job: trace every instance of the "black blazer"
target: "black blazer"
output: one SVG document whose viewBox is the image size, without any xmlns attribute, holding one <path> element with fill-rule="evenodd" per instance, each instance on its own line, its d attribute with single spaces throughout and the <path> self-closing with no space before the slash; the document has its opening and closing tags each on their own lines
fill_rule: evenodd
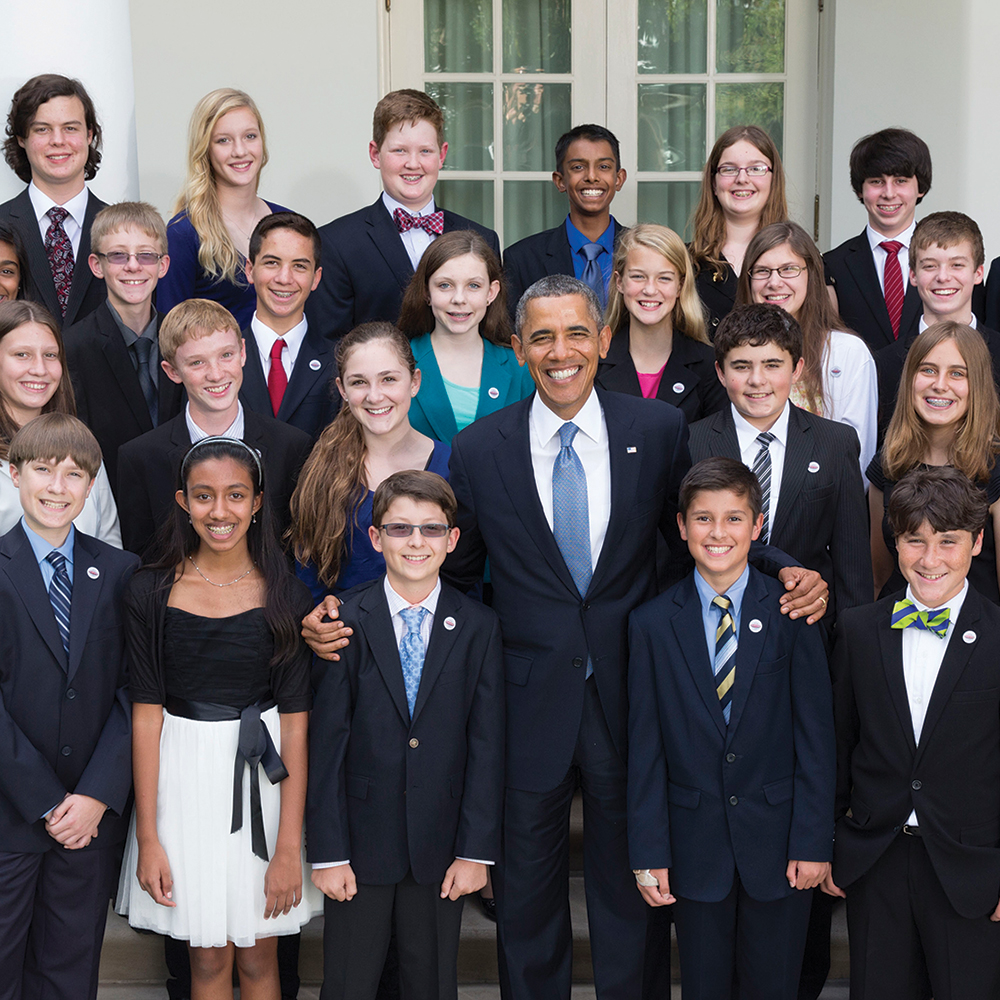
<svg viewBox="0 0 1000 1000">
<path fill-rule="evenodd" d="M 117 495 L 118 477 L 117 473 L 118 451 L 123 444 L 152 430 L 153 426 L 130 354 L 108 304 L 103 305 L 64 332 L 66 356 L 76 399 L 77 414 L 94 433 L 100 445 L 110 482 Z M 158 423 L 164 423 L 180 413 L 184 397 L 183 387 L 170 380 L 161 367 L 158 378 Z M 157 331 L 163 317 L 157 314 Z"/>
<path fill-rule="evenodd" d="M 919 745 L 915 744 L 903 670 L 902 631 L 890 628 L 891 608 L 903 593 L 842 613 L 832 663 L 838 755 L 836 840 L 832 874 L 837 885 L 847 890 L 871 868 L 898 834 L 914 807 L 926 852 L 951 904 L 962 917 L 980 919 L 993 911 L 1000 896 L 1000 659 L 995 655 L 1000 638 L 1000 610 L 970 587 L 952 633 L 928 705 Z"/>
<path fill-rule="evenodd" d="M 354 592 L 339 610 L 355 632 L 339 663 L 316 662 L 314 674 L 315 697 L 310 726 L 310 767 L 307 803 L 307 858 L 312 862 L 349 861 L 360 883 L 395 884 L 410 870 L 418 884 L 439 883 L 455 857 L 499 861 L 503 779 L 504 695 L 499 624 L 494 612 L 445 585 L 438 600 L 412 719 L 409 714 L 396 639 L 381 578 Z"/>
<path fill-rule="evenodd" d="M 848 425 L 823 418 L 792 405 L 789 412 L 788 434 L 778 502 L 769 534 L 769 543 L 820 574 L 830 587 L 828 615 L 831 622 L 842 609 L 870 602 L 874 594 L 865 492 L 859 465 L 860 446 L 856 431 Z M 723 456 L 741 460 L 739 444 L 730 406 L 691 427 L 691 453 L 694 463 L 710 456 Z"/>
<path fill-rule="evenodd" d="M 888 313 L 879 281 L 866 230 L 823 255 L 826 274 L 832 280 L 837 296 L 840 314 L 849 328 L 859 334 L 873 352 L 895 342 Z M 923 308 L 916 287 L 909 283 L 907 271 L 904 266 L 905 295 L 898 340 L 909 342 L 917 335 L 918 324 Z"/>
<path fill-rule="evenodd" d="M 337 413 L 341 398 L 333 381 L 336 376 L 333 343 L 309 327 L 297 357 L 276 418 L 303 431 L 314 441 Z M 247 347 L 247 359 L 243 369 L 243 383 L 239 393 L 245 408 L 269 417 L 274 416 L 258 349 L 252 329 L 248 327 L 242 334 Z"/>
<path fill-rule="evenodd" d="M 129 819 L 127 811 L 131 786 L 131 704 L 128 694 L 122 607 L 123 591 L 138 561 L 134 555 L 114 548 L 77 530 L 75 536 L 69 655 L 64 650 L 41 572 L 20 522 L 0 539 L 0 742 L 4 766 L 0 767 L 0 843 L 6 852 L 38 853 L 61 847 L 47 834 L 41 816 L 60 802 L 68 791 L 88 795 L 110 806 L 99 825 L 99 835 L 86 849 L 112 848 L 124 839 Z"/>
<path fill-rule="evenodd" d="M 311 327 L 326 338 L 334 341 L 361 323 L 373 320 L 384 320 L 394 323 L 398 320 L 403 293 L 415 273 L 393 219 L 380 197 L 375 203 L 321 227 L 323 274 L 319 285 L 306 302 L 306 313 Z M 452 212 L 444 210 L 444 232 L 472 229 L 479 233 L 500 257 L 500 244 L 495 232 Z"/>
<path fill-rule="evenodd" d="M 119 514 L 124 548 L 143 555 L 149 552 L 158 530 L 173 510 L 181 461 L 191 444 L 185 416 L 182 411 L 178 416 L 122 446 L 118 458 L 118 482 Z M 274 516 L 279 538 L 290 524 L 289 501 L 300 470 L 312 446 L 312 441 L 303 431 L 269 417 L 245 409 L 244 442 L 260 450 L 263 456 L 265 488 Z"/>
<path fill-rule="evenodd" d="M 695 276 L 695 283 L 705 314 L 709 337 L 714 339 L 715 332 L 721 320 L 735 307 L 738 285 L 738 276 L 732 266 L 727 264 L 725 278 L 717 280 L 711 265 L 701 265 Z"/>
<path fill-rule="evenodd" d="M 517 305 L 524 291 L 537 280 L 548 275 L 575 275 L 573 257 L 564 221 L 557 226 L 529 236 L 508 247 L 504 254 L 504 275 L 508 308 L 513 322 Z M 612 217 L 611 223 L 614 227 L 614 244 L 616 248 L 621 235 L 626 229 Z"/>
<path fill-rule="evenodd" d="M 49 263 L 37 219 L 26 188 L 20 195 L 0 205 L 0 221 L 8 222 L 21 236 L 28 262 L 29 278 L 23 285 L 23 295 L 27 299 L 41 303 L 58 319 L 62 318 L 64 328 L 73 324 L 98 308 L 107 298 L 104 280 L 95 277 L 89 267 L 88 259 L 90 252 L 90 231 L 95 215 L 107 205 L 90 190 L 65 316 L 62 317 Z"/>
<path fill-rule="evenodd" d="M 675 332 L 671 354 L 664 369 L 656 397 L 681 409 L 690 424 L 728 407 L 728 398 L 715 370 L 714 353 L 710 345 L 703 344 Z M 608 390 L 638 396 L 642 394 L 634 363 L 629 352 L 629 328 L 625 324 L 613 337 L 606 357 L 599 365 L 596 383 Z"/>
<path fill-rule="evenodd" d="M 977 310 L 977 315 L 981 315 L 985 325 L 992 329 L 1000 329 L 1000 256 L 990 263 L 988 275 L 986 280 L 982 315 Z M 973 307 L 975 312 L 976 301 L 974 292 Z"/>
</svg>

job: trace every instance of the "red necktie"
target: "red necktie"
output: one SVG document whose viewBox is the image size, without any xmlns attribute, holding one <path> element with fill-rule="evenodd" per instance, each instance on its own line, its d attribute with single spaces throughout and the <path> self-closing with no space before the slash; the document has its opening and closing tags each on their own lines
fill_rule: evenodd
<svg viewBox="0 0 1000 1000">
<path fill-rule="evenodd" d="M 441 235 L 443 231 L 443 211 L 437 211 L 425 216 L 414 216 L 402 209 L 395 208 L 393 215 L 398 231 L 404 233 L 414 228 L 421 228 L 431 235 Z"/>
<path fill-rule="evenodd" d="M 287 385 L 287 377 L 281 359 L 282 352 L 286 345 L 282 338 L 277 338 L 272 345 L 270 353 L 270 367 L 268 377 L 268 390 L 274 415 L 277 416 Z"/>
<path fill-rule="evenodd" d="M 887 254 L 884 269 L 884 297 L 894 337 L 898 339 L 901 316 L 905 294 L 901 270 L 897 255 L 903 244 L 895 240 L 882 241 L 879 245 Z"/>
<path fill-rule="evenodd" d="M 61 312 L 64 317 L 71 286 L 74 269 L 74 260 L 71 242 L 62 225 L 70 213 L 63 207 L 54 207 L 46 213 L 51 221 L 44 239 L 44 246 L 49 262 Z"/>
</svg>

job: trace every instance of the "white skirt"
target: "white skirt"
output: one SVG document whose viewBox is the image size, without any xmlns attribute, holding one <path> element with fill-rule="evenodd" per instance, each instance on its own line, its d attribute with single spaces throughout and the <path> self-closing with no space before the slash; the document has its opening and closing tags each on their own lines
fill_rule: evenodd
<svg viewBox="0 0 1000 1000">
<path fill-rule="evenodd" d="M 130 925 L 187 941 L 194 947 L 253 946 L 257 938 L 294 934 L 315 915 L 323 911 L 323 895 L 312 885 L 303 852 L 303 899 L 291 912 L 264 920 L 266 863 L 251 851 L 250 767 L 243 768 L 243 827 L 231 835 L 234 764 L 240 721 L 202 722 L 164 713 L 160 747 L 157 811 L 157 834 L 167 857 L 173 882 L 172 897 L 176 907 L 161 907 L 140 886 L 136 875 L 138 852 L 133 811 L 115 909 L 128 917 Z M 268 857 L 273 856 L 280 818 L 280 784 L 272 785 L 262 770 L 259 777 L 262 810 Z M 277 708 L 272 708 L 261 715 L 280 754 L 280 728 Z"/>
</svg>

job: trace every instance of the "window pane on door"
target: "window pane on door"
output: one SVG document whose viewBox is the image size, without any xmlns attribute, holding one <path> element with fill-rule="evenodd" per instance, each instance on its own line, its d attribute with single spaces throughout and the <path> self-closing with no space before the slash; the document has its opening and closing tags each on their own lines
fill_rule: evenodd
<svg viewBox="0 0 1000 1000">
<path fill-rule="evenodd" d="M 785 16 L 785 0 L 717 0 L 716 68 L 719 73 L 782 73 L 784 69 Z"/>
<path fill-rule="evenodd" d="M 638 170 L 643 171 L 688 171 L 701 169 L 706 155 L 705 84 L 638 84 Z"/>
<path fill-rule="evenodd" d="M 553 155 L 556 139 L 572 127 L 571 116 L 571 85 L 546 83 L 538 81 L 503 83 L 503 170 L 508 171 L 550 171 L 554 169 Z"/>
<path fill-rule="evenodd" d="M 426 91 L 442 108 L 445 118 L 445 134 L 449 147 L 444 170 L 492 170 L 494 145 L 493 128 L 493 85 L 489 83 L 456 83 L 427 81 Z"/>
<path fill-rule="evenodd" d="M 566 73 L 571 72 L 571 27 L 572 7 L 571 0 L 502 0 L 503 73 L 529 72 Z"/>
<path fill-rule="evenodd" d="M 692 234 L 685 231 L 700 193 L 700 181 L 682 182 L 642 182 L 638 188 L 638 201 L 637 222 L 653 222 L 668 226 L 679 234 L 686 240 L 690 240 Z"/>
<path fill-rule="evenodd" d="M 565 195 L 561 194 L 550 180 L 504 181 L 503 240 L 505 247 L 542 230 L 554 227 L 565 219 L 567 209 Z"/>
<path fill-rule="evenodd" d="M 781 154 L 783 146 L 784 88 L 783 83 L 719 83 L 716 87 L 716 130 L 718 135 L 733 125 L 754 124 L 764 129 L 774 141 Z"/>
<path fill-rule="evenodd" d="M 492 181 L 470 180 L 447 178 L 442 174 L 435 190 L 435 204 L 437 208 L 445 208 L 472 220 L 476 221 L 490 229 L 494 228 L 494 189 Z"/>
<path fill-rule="evenodd" d="M 424 0 L 424 63 L 426 72 L 489 73 L 493 68 L 493 0 Z"/>
<path fill-rule="evenodd" d="M 707 69 L 708 34 L 707 13 L 707 0 L 638 0 L 638 21 L 637 52 L 639 73 L 667 74 L 672 73 L 705 73 Z"/>
</svg>

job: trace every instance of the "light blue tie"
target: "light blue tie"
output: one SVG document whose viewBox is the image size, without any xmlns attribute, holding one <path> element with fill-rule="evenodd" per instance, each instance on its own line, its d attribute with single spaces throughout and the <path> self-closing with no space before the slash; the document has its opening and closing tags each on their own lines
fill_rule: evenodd
<svg viewBox="0 0 1000 1000">
<path fill-rule="evenodd" d="M 583 271 L 581 280 L 595 291 L 602 309 L 607 305 L 607 294 L 605 286 L 603 271 L 598 261 L 599 256 L 606 252 L 604 247 L 597 243 L 591 242 L 584 245 L 579 252 L 585 256 L 587 262 Z"/>
<path fill-rule="evenodd" d="M 402 609 L 399 613 L 407 628 L 400 643 L 399 651 L 407 700 L 410 716 L 412 717 L 418 690 L 426 651 L 425 644 L 421 635 L 421 625 L 428 612 L 426 608 L 419 606 Z"/>
<path fill-rule="evenodd" d="M 48 593 L 64 649 L 68 654 L 70 638 L 70 617 L 72 590 L 66 566 L 66 559 L 59 551 L 53 550 L 46 556 L 46 560 L 52 565 L 54 572 Z"/>
</svg>

